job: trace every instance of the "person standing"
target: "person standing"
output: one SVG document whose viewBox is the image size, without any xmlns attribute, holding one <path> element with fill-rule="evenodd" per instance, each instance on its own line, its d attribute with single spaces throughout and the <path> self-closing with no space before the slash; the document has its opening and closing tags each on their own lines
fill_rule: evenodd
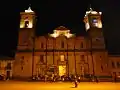
<svg viewBox="0 0 120 90">
<path fill-rule="evenodd" d="M 48 76 L 49 75 L 45 74 L 45 83 L 47 80 Z"/>
<path fill-rule="evenodd" d="M 117 78 L 116 73 L 114 77 L 114 82 L 117 82 Z"/>
<path fill-rule="evenodd" d="M 74 84 L 75 84 L 75 88 L 79 87 L 78 86 L 78 83 L 77 78 L 75 75 Z"/>
<path fill-rule="evenodd" d="M 54 74 L 53 73 L 51 78 L 53 83 L 54 81 Z"/>
<path fill-rule="evenodd" d="M 79 75 L 78 80 L 79 84 L 80 82 L 81 77 Z"/>
</svg>

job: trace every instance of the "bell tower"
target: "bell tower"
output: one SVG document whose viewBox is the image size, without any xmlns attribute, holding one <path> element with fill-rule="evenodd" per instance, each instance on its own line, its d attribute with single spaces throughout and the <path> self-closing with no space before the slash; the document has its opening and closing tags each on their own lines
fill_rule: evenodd
<svg viewBox="0 0 120 90">
<path fill-rule="evenodd" d="M 86 30 L 88 37 L 87 35 L 88 39 L 87 37 L 88 42 L 88 46 L 89 52 L 88 50 L 89 54 L 88 52 L 89 61 L 90 61 L 89 65 L 91 65 L 90 72 L 92 74 L 95 76 L 109 76 L 108 61 L 108 53 L 106 49 L 105 48 L 105 43 L 103 34 L 102 23 L 101 17 L 102 13 L 100 12 L 95 11 L 90 7 L 89 11 L 86 11 L 86 13 L 84 19 L 85 26 Z"/>
<path fill-rule="evenodd" d="M 20 27 L 19 31 L 18 46 L 18 48 L 16 49 L 20 50 L 31 49 L 32 47 L 32 42 L 33 40 L 32 39 L 35 34 L 35 30 L 36 18 L 35 12 L 31 10 L 31 7 L 28 8 L 28 9 L 23 12 L 20 13 L 20 25 L 19 29 Z"/>
<path fill-rule="evenodd" d="M 101 18 L 102 12 L 100 12 L 94 11 L 90 6 L 90 10 L 88 12 L 87 10 L 84 18 L 84 20 L 86 31 L 87 32 L 89 37 L 91 40 L 91 47 L 95 49 L 105 49 L 105 45 L 104 40 L 102 28 L 102 22 Z"/>
</svg>

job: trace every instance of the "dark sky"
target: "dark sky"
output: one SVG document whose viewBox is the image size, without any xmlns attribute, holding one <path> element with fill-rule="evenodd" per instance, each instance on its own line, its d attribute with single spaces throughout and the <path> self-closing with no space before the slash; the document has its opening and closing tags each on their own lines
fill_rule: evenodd
<svg viewBox="0 0 120 90">
<path fill-rule="evenodd" d="M 98 11 L 102 11 L 103 13 L 102 17 L 103 19 L 103 29 L 106 42 L 106 48 L 110 51 L 108 52 L 119 53 L 120 51 L 120 30 L 119 26 L 120 18 L 120 1 L 118 0 L 74 0 L 35 0 L 31 1 L 19 0 L 14 1 L 14 2 L 10 0 L 8 3 L 8 1 L 2 2 L 0 4 L 0 13 L 1 21 L 0 28 L 1 26 L 0 33 L 0 54 L 8 56 L 14 56 L 14 52 L 12 51 L 16 50 L 17 41 L 19 26 L 19 14 L 22 10 L 23 11 L 28 8 L 28 7 L 30 3 L 32 8 L 36 13 L 38 17 L 37 28 L 36 33 L 38 34 L 36 35 L 41 35 L 52 32 L 52 30 L 61 25 L 67 26 L 67 27 L 71 29 L 71 32 L 76 33 L 84 34 L 85 32 L 84 24 L 83 23 L 83 19 L 85 12 L 89 7 L 90 3 L 91 4 L 93 9 Z"/>
</svg>

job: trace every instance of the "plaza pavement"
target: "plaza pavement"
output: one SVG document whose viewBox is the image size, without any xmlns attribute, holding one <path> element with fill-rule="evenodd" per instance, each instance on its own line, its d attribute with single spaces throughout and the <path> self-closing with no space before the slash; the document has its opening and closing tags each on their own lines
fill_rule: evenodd
<svg viewBox="0 0 120 90">
<path fill-rule="evenodd" d="M 0 90 L 75 90 L 73 89 L 82 90 L 120 90 L 120 83 L 104 82 L 94 83 L 96 82 L 83 82 L 79 83 L 79 84 L 78 88 L 74 88 L 74 83 L 70 82 L 51 82 L 53 83 L 47 82 L 31 82 L 15 81 L 0 81 Z"/>
</svg>

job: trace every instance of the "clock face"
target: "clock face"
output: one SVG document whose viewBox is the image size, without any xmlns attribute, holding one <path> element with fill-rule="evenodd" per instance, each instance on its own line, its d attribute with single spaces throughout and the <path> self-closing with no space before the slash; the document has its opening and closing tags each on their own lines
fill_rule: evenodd
<svg viewBox="0 0 120 90">
<path fill-rule="evenodd" d="M 95 18 L 93 18 L 92 21 L 93 26 L 97 27 L 98 25 L 98 20 Z"/>
<path fill-rule="evenodd" d="M 91 21 L 94 23 L 98 23 L 97 19 L 95 18 Z"/>
</svg>

